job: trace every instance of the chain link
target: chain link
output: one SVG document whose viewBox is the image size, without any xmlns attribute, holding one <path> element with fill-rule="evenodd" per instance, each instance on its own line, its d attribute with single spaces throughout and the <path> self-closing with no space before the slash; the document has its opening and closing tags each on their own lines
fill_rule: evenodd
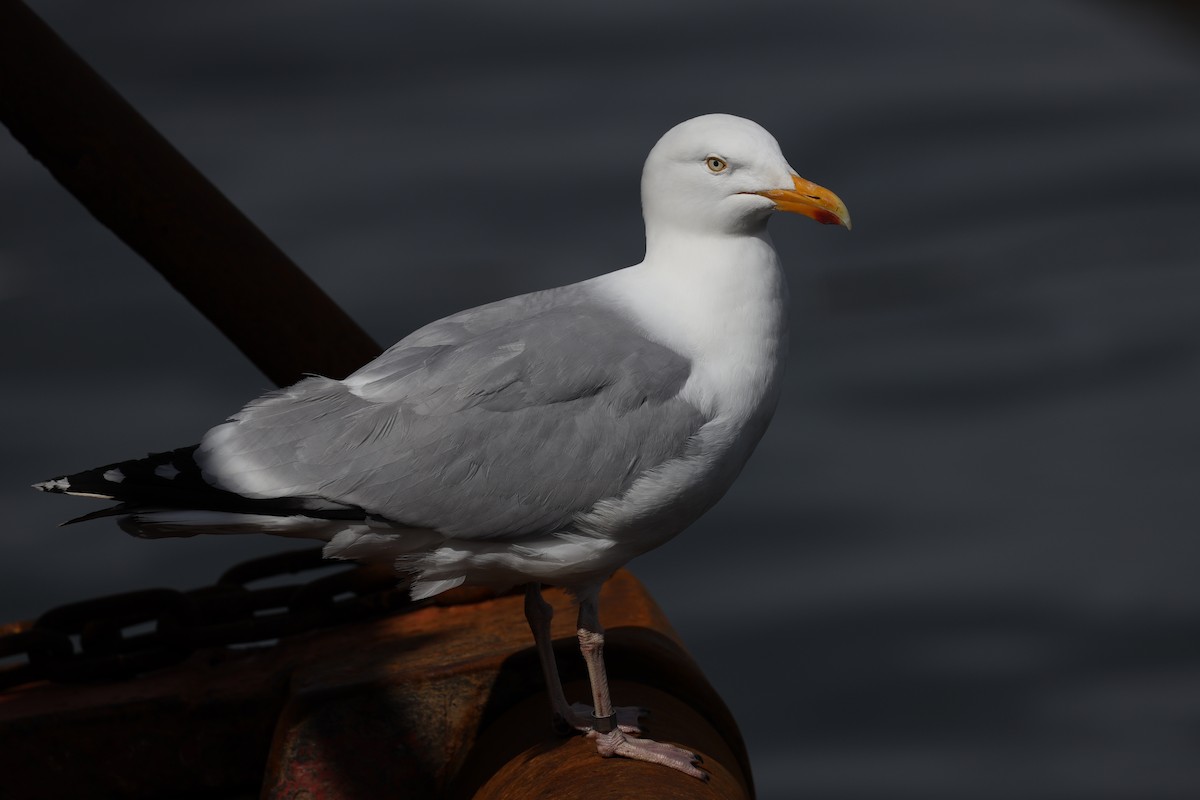
<svg viewBox="0 0 1200 800">
<path fill-rule="evenodd" d="M 387 565 L 351 565 L 323 560 L 320 548 L 285 552 L 244 562 L 227 570 L 214 585 L 187 591 L 147 589 L 67 604 L 43 613 L 33 624 L 17 623 L 0 627 L 0 690 L 41 679 L 72 683 L 120 680 L 180 662 L 200 648 L 266 643 L 317 628 L 371 618 L 412 608 L 407 591 L 398 588 L 395 572 Z M 303 582 L 278 583 L 282 576 L 336 570 Z M 264 581 L 272 584 L 255 588 L 249 585 Z"/>
</svg>

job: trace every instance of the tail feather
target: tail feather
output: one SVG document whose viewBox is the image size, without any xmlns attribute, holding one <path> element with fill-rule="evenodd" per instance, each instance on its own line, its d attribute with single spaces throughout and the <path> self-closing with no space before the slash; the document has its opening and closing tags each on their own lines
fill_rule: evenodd
<svg viewBox="0 0 1200 800">
<path fill-rule="evenodd" d="M 128 505 L 121 503 L 118 505 L 90 512 L 67 520 L 59 524 L 59 528 L 65 526 L 111 516 L 120 516 L 129 514 L 131 510 Z"/>
<path fill-rule="evenodd" d="M 197 444 L 166 452 L 150 454 L 144 458 L 117 462 L 72 474 L 59 476 L 33 485 L 35 489 L 46 492 L 117 501 L 118 505 L 77 517 L 62 524 L 70 524 L 106 516 L 126 516 L 148 509 L 159 510 L 174 509 L 279 516 L 302 514 L 308 517 L 336 520 L 361 520 L 367 516 L 362 509 L 311 497 L 290 497 L 263 499 L 248 498 L 216 487 L 206 481 L 195 457 Z"/>
<path fill-rule="evenodd" d="M 34 484 L 33 488 L 41 491 L 102 499 L 138 502 L 152 497 L 156 502 L 187 501 L 196 495 L 219 491 L 205 482 L 194 459 L 196 445 L 161 453 L 152 453 L 144 458 L 113 463 Z"/>
</svg>

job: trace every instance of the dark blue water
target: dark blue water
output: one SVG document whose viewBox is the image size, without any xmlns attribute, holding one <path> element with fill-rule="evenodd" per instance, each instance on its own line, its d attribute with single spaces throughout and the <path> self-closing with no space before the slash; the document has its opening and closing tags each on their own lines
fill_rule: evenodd
<svg viewBox="0 0 1200 800">
<path fill-rule="evenodd" d="M 1155 18 L 1097 3 L 849 2 L 514 4 L 46 2 L 32 5 L 382 343 L 458 308 L 607 271 L 641 259 L 637 180 L 644 154 L 666 128 L 699 112 L 726 111 L 752 117 L 772 131 L 799 172 L 841 194 L 855 216 L 853 234 L 782 218 L 772 225 L 795 295 L 789 381 L 775 422 L 737 486 L 699 525 L 635 564 L 743 725 L 762 798 L 1192 798 L 1200 796 L 1200 182 L 1200 40 Z M 57 522 L 93 506 L 34 493 L 26 485 L 55 474 L 190 442 L 269 383 L 5 135 L 0 137 L 0 327 L 5 347 L 0 502 L 6 510 L 0 578 L 0 619 L 23 619 L 61 602 L 152 585 L 207 584 L 229 563 L 288 545 L 269 538 L 137 542 L 103 521 L 57 530 Z"/>
</svg>

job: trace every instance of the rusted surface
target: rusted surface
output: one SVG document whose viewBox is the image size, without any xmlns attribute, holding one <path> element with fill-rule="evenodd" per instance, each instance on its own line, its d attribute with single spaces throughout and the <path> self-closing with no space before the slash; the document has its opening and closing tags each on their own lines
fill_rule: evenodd
<svg viewBox="0 0 1200 800">
<path fill-rule="evenodd" d="M 208 650 L 182 664 L 133 680 L 101 685 L 34 684 L 0 694 L 0 797 L 23 800 L 27 798 L 176 797 L 184 785 L 200 795 L 204 789 L 256 791 L 278 713 L 288 693 L 287 653 L 264 652 L 255 654 Z"/>
<path fill-rule="evenodd" d="M 560 740 L 550 734 L 548 705 L 519 594 L 453 605 L 433 605 L 374 621 L 321 630 L 286 639 L 276 646 L 249 650 L 205 649 L 181 663 L 130 681 L 92 686 L 33 684 L 0 695 L 0 766 L 5 798 L 174 797 L 186 786 L 190 795 L 262 791 L 264 798 L 354 798 L 471 796 L 527 780 L 522 765 L 531 757 L 547 766 L 561 758 L 573 763 L 553 772 L 556 780 L 593 772 L 621 786 L 653 780 L 653 786 L 695 783 L 691 796 L 750 797 L 748 766 L 736 725 L 641 584 L 622 570 L 602 592 L 603 621 L 609 629 L 606 650 L 617 703 L 655 705 L 649 734 L 699 749 L 714 780 L 709 787 L 664 769 L 619 759 L 600 759 L 583 739 Z M 555 646 L 571 699 L 585 700 L 584 670 L 575 646 L 573 605 L 561 591 L 549 590 L 545 598 L 555 606 Z"/>
<path fill-rule="evenodd" d="M 410 797 L 470 796 L 471 786 L 480 784 L 480 772 L 500 767 L 510 757 L 526 757 L 512 743 L 525 741 L 532 747 L 554 749 L 572 744 L 551 734 L 547 701 L 519 596 L 507 596 L 479 604 L 447 606 L 409 621 L 410 649 L 381 659 L 371 646 L 356 647 L 349 641 L 343 657 L 312 664 L 294 677 L 290 704 L 275 738 L 266 797 L 287 798 L 309 792 L 315 797 L 370 798 L 389 787 L 406 786 Z M 606 651 L 620 704 L 640 704 L 638 697 L 653 698 L 672 692 L 677 708 L 695 704 L 687 725 L 672 722 L 679 716 L 668 709 L 663 716 L 664 730 L 680 743 L 701 749 L 714 776 L 713 797 L 750 797 L 748 764 L 735 722 L 684 649 L 654 601 L 628 572 L 621 572 L 604 587 L 601 604 L 609 631 Z M 556 611 L 553 627 L 557 657 L 566 680 L 582 678 L 584 670 L 576 648 L 573 604 L 558 590 L 546 594 Z M 623 774 L 634 786 L 644 780 L 646 764 L 597 757 L 592 745 L 581 740 L 562 752 L 611 774 Z M 686 776 L 651 766 L 649 776 L 696 790 L 702 785 Z M 361 728 L 342 714 L 347 703 L 374 710 Z M 590 695 L 585 684 L 577 681 L 571 697 L 582 701 Z M 513 706 L 533 695 L 526 714 L 509 715 Z M 629 678 L 638 682 L 631 697 L 622 696 Z"/>
<path fill-rule="evenodd" d="M 743 780 L 737 758 L 721 735 L 700 713 L 670 694 L 631 681 L 614 681 L 611 687 L 622 703 L 652 708 L 652 715 L 645 722 L 646 736 L 681 745 L 701 755 L 711 779 L 705 784 L 680 772 L 643 762 L 598 758 L 593 743 L 582 737 L 563 739 L 552 736 L 544 725 L 547 700 L 544 692 L 526 699 L 505 713 L 483 733 L 447 796 L 453 800 L 594 800 L 598 798 L 651 798 L 690 800 L 749 798 L 750 790 Z M 566 686 L 569 695 L 586 696 L 587 684 L 580 682 Z"/>
<path fill-rule="evenodd" d="M 101 222 L 141 255 L 278 385 L 289 385 L 309 372 L 341 378 L 378 354 L 381 349 L 258 229 L 39 18 L 18 0 L 0 0 L 0 119 L 31 154 Z"/>
</svg>

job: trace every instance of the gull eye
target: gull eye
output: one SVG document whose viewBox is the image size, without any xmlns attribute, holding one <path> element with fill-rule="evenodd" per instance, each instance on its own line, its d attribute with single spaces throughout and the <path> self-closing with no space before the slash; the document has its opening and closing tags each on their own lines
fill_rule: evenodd
<svg viewBox="0 0 1200 800">
<path fill-rule="evenodd" d="M 705 163 L 709 170 L 714 173 L 720 173 L 726 171 L 728 168 L 728 163 L 723 159 L 717 156 L 707 156 Z"/>
</svg>

